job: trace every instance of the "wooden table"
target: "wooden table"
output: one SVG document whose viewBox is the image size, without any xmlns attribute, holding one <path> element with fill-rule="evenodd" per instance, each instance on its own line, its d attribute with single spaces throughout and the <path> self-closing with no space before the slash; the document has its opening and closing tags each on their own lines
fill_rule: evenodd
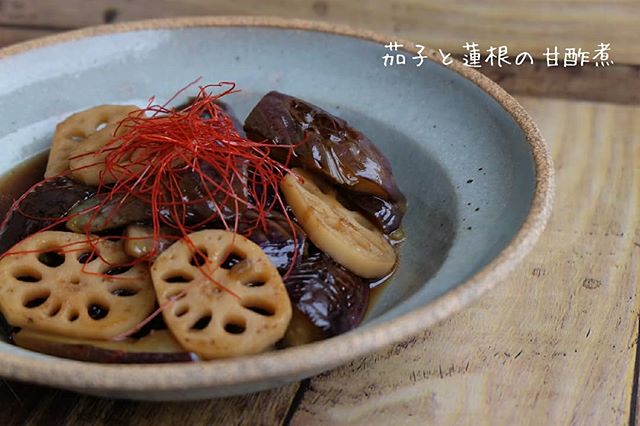
<svg viewBox="0 0 640 426">
<path fill-rule="evenodd" d="M 101 399 L 15 382 L 0 381 L 0 424 L 188 424 L 472 424 L 636 424 L 638 420 L 638 348 L 640 304 L 638 277 L 640 270 L 640 48 L 640 4 L 632 0 L 571 0 L 544 3 L 522 0 L 481 5 L 469 0 L 402 0 L 393 3 L 327 0 L 280 1 L 238 0 L 115 0 L 49 2 L 45 0 L 4 0 L 0 2 L 0 46 L 63 30 L 106 22 L 164 16 L 198 14 L 261 14 L 327 20 L 403 36 L 460 55 L 465 41 L 508 45 L 514 51 L 531 50 L 539 60 L 546 47 L 580 47 L 592 51 L 599 42 L 610 42 L 615 65 L 604 69 L 591 66 L 573 69 L 549 68 L 540 60 L 534 66 L 481 69 L 517 96 L 537 121 L 552 150 L 557 174 L 557 198 L 549 226 L 536 248 L 510 277 L 478 302 L 418 336 L 311 379 L 263 393 L 210 401 L 175 403 L 143 403 Z"/>
</svg>

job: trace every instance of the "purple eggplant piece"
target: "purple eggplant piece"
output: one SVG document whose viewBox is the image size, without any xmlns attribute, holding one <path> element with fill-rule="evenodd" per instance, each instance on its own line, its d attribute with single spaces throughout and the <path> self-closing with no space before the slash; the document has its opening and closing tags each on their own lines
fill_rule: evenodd
<svg viewBox="0 0 640 426">
<path fill-rule="evenodd" d="M 230 105 L 225 102 L 221 101 L 216 101 L 217 105 L 218 104 L 231 120 L 235 128 L 238 132 L 241 137 L 246 137 L 241 121 L 237 117 L 233 109 Z"/>
<path fill-rule="evenodd" d="M 178 184 L 182 193 L 181 196 L 185 204 L 184 221 L 187 225 L 192 225 L 208 223 L 216 221 L 220 218 L 220 213 L 227 220 L 232 220 L 236 214 L 234 203 L 232 199 L 226 197 L 224 192 L 217 190 L 211 182 L 204 181 L 199 174 L 193 171 L 188 171 L 180 175 Z M 200 166 L 205 177 L 217 182 L 222 186 L 227 185 L 222 180 L 214 169 L 209 164 L 202 162 Z M 238 179 L 234 176 L 235 192 L 238 197 L 246 199 L 243 188 Z M 162 213 L 169 223 L 174 223 L 173 213 L 166 209 Z M 245 203 L 238 203 L 238 209 L 244 208 Z M 240 167 L 239 170 L 242 170 L 246 177 L 246 167 Z M 213 194 L 214 198 L 209 197 L 209 194 Z M 181 217 L 183 212 L 179 211 Z M 220 212 L 217 210 L 220 206 Z"/>
<path fill-rule="evenodd" d="M 161 207 L 160 214 L 165 224 L 171 226 L 175 225 L 176 216 L 188 226 L 204 225 L 215 223 L 220 219 L 219 208 L 225 220 L 232 222 L 236 215 L 235 206 L 232 199 L 221 191 L 217 191 L 211 182 L 203 180 L 199 174 L 194 171 L 183 171 L 178 178 L 178 184 L 181 193 L 180 197 L 184 204 L 178 207 L 176 212 L 166 207 Z M 75 232 L 84 232 L 90 220 L 89 232 L 101 232 L 107 230 L 119 228 L 133 223 L 146 222 L 152 220 L 152 210 L 150 204 L 129 195 L 123 202 L 123 196 L 118 194 L 104 204 L 97 212 L 90 209 L 103 202 L 109 194 L 97 194 L 75 206 L 73 213 L 77 214 L 67 223 L 67 228 Z M 220 178 L 210 165 L 202 162 L 201 167 L 203 174 L 212 180 L 220 182 Z M 235 192 L 238 197 L 246 200 L 247 196 L 245 189 L 240 183 L 238 178 L 234 176 L 233 183 Z M 245 208 L 246 203 L 240 202 L 238 206 L 239 211 Z M 246 177 L 247 169 L 242 166 L 238 168 Z M 212 199 L 208 194 L 214 195 Z"/>
<path fill-rule="evenodd" d="M 402 219 L 406 211 L 406 204 L 402 203 L 395 203 L 374 195 L 351 192 L 344 192 L 343 197 L 348 204 L 358 209 L 380 229 L 387 235 L 395 231 L 400 227 Z"/>
<path fill-rule="evenodd" d="M 243 127 L 240 121 L 235 113 L 233 109 L 228 103 L 218 100 L 214 102 L 214 103 L 221 107 L 221 108 L 231 120 L 235 129 L 236 129 L 240 136 L 246 137 Z M 184 109 L 193 103 L 195 97 L 190 97 L 187 101 L 182 104 L 178 105 L 174 110 L 180 111 Z M 211 119 L 211 115 L 207 113 L 203 113 L 200 118 L 207 119 Z"/>
<path fill-rule="evenodd" d="M 93 196 L 96 192 L 96 188 L 75 183 L 67 177 L 60 177 L 45 182 L 34 189 L 19 205 L 19 211 L 12 212 L 6 224 L 0 231 L 0 253 L 4 253 L 21 240 L 55 223 L 55 218 L 63 218 L 77 205 Z"/>
<path fill-rule="evenodd" d="M 276 145 L 293 145 L 295 154 L 294 163 L 311 172 L 319 174 L 338 186 L 357 192 L 374 195 L 395 203 L 404 204 L 405 198 L 399 189 L 392 174 L 390 164 L 386 158 L 366 136 L 349 125 L 345 120 L 338 118 L 316 106 L 291 96 L 273 91 L 263 97 L 250 113 L 245 122 L 245 130 L 248 137 L 255 141 L 267 140 Z M 272 154 L 282 162 L 285 150 L 273 149 Z"/>
<path fill-rule="evenodd" d="M 11 340 L 19 347 L 59 357 L 89 362 L 130 364 L 131 363 L 159 363 L 190 362 L 197 361 L 197 357 L 192 353 L 186 351 L 178 345 L 166 330 L 160 331 L 157 335 L 117 342 L 105 341 L 96 341 L 52 335 L 22 329 L 11 334 Z M 143 343 L 150 338 L 154 340 Z"/>
<path fill-rule="evenodd" d="M 284 280 L 288 293 L 293 304 L 298 311 L 308 318 L 313 325 L 324 332 L 327 337 L 337 335 L 355 328 L 362 320 L 367 310 L 369 295 L 369 286 L 367 282 L 332 261 L 326 254 L 319 252 L 311 254 L 300 262 Z"/>
<path fill-rule="evenodd" d="M 306 234 L 298 225 L 293 222 L 290 225 L 283 214 L 273 211 L 266 217 L 266 230 L 260 225 L 252 231 L 248 238 L 259 246 L 270 259 L 281 275 L 285 275 L 293 265 L 297 265 L 303 257 L 306 247 Z M 255 222 L 255 212 L 248 211 L 240 218 L 238 230 L 241 235 L 252 229 Z M 295 229 L 295 238 L 291 226 Z"/>
</svg>

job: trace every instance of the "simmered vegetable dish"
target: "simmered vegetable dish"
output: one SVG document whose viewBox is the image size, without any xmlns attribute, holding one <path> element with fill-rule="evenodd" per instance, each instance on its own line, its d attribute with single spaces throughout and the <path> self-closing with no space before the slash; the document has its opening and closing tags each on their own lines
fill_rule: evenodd
<svg viewBox="0 0 640 426">
<path fill-rule="evenodd" d="M 233 83 L 201 86 L 196 95 L 183 105 L 100 105 L 71 115 L 56 126 L 43 178 L 12 203 L 0 229 L 0 321 L 9 339 L 18 346 L 48 354 L 87 361 L 119 363 L 180 362 L 247 355 L 311 342 L 350 331 L 363 320 L 370 298 L 370 288 L 392 276 L 398 262 L 397 249 L 401 241 L 401 224 L 407 202 L 397 185 L 387 159 L 365 135 L 341 119 L 306 101 L 274 91 L 266 94 L 250 112 L 243 127 L 223 99 L 237 92 Z"/>
</svg>

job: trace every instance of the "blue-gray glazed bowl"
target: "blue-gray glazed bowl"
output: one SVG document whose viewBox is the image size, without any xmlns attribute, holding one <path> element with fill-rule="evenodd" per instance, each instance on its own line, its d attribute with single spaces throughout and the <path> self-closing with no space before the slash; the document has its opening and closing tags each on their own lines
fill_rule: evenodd
<svg viewBox="0 0 640 426">
<path fill-rule="evenodd" d="M 145 103 L 151 95 L 163 100 L 200 75 L 205 82 L 234 81 L 243 92 L 227 99 L 242 120 L 263 94 L 273 89 L 300 97 L 343 117 L 370 137 L 390 159 L 399 184 L 410 204 L 404 224 L 406 236 L 397 273 L 378 294 L 364 323 L 352 332 L 312 344 L 240 358 L 184 364 L 142 365 L 106 365 L 80 362 L 34 353 L 0 341 L 0 376 L 100 395 L 156 400 L 198 399 L 256 391 L 309 377 L 417 333 L 481 296 L 509 272 L 529 252 L 543 230 L 550 213 L 553 190 L 553 170 L 547 147 L 531 118 L 516 101 L 492 81 L 457 62 L 444 67 L 430 48 L 422 52 L 431 58 L 418 68 L 411 58 L 418 51 L 413 43 L 400 40 L 408 62 L 403 66 L 383 66 L 384 45 L 392 38 L 326 24 L 265 18 L 203 17 L 146 21 L 84 29 L 0 49 L 0 146 L 0 174 L 48 147 L 56 123 L 73 111 L 104 103 Z"/>
</svg>

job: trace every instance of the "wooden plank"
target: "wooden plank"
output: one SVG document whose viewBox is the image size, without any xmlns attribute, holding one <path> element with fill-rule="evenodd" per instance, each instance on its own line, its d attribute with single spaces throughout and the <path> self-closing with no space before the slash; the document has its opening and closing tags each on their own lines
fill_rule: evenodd
<svg viewBox="0 0 640 426">
<path fill-rule="evenodd" d="M 640 235 L 637 216 L 638 194 L 638 148 L 640 108 L 526 99 L 526 106 L 531 110 L 554 149 L 558 171 L 559 195 L 551 225 L 535 252 L 510 280 L 476 305 L 418 337 L 314 379 L 305 392 L 301 392 L 292 424 L 351 421 L 356 423 L 398 421 L 409 423 L 473 422 L 483 418 L 501 423 L 546 420 L 555 423 L 589 423 L 616 424 L 628 422 L 633 364 L 637 335 L 638 298 L 636 292 Z M 17 383 L 6 384 L 0 381 L 1 423 L 85 423 L 95 419 L 98 423 L 176 423 L 188 418 L 192 423 L 251 423 L 265 418 L 265 423 L 278 423 L 283 419 L 299 385 L 250 396 L 196 403 L 157 404 L 106 400 Z M 538 93 L 546 96 L 595 93 L 602 99 L 637 99 L 638 67 L 609 68 L 606 75 L 618 75 L 611 85 L 595 74 L 576 76 L 559 69 L 560 76 L 548 77 L 550 71 L 533 67 L 529 71 L 503 72 L 494 75 L 505 87 L 520 93 Z M 33 31 L 34 37 L 56 29 L 10 28 L 16 33 Z M 626 204 L 614 205 L 617 198 Z"/>
<path fill-rule="evenodd" d="M 496 81 L 506 90 L 515 95 L 563 98 L 620 103 L 625 104 L 640 104 L 640 65 L 616 65 L 605 68 L 596 67 L 592 65 L 575 68 L 547 68 L 543 62 L 539 61 L 532 65 L 495 67 L 484 67 L 478 70 Z M 59 32 L 56 28 L 26 27 L 8 27 L 0 24 L 0 48 L 10 44 Z"/>
<path fill-rule="evenodd" d="M 0 27 L 0 48 L 12 44 L 20 42 L 39 37 L 41 37 L 55 33 L 55 30 L 49 30 L 28 28 Z"/>
<path fill-rule="evenodd" d="M 634 105 L 640 104 L 640 65 L 617 65 L 604 69 L 592 66 L 577 68 L 548 68 L 541 63 L 537 63 L 531 66 L 521 67 L 484 68 L 479 70 L 484 74 L 501 85 L 505 90 L 514 95 L 573 99 L 616 103 Z"/>
<path fill-rule="evenodd" d="M 89 397 L 65 391 L 12 382 L 0 381 L 0 425 L 40 424 L 45 425 L 123 425 L 130 424 L 141 425 L 209 424 L 232 425 L 279 425 L 285 417 L 299 384 L 294 384 L 273 390 L 251 395 L 195 402 L 138 402 Z"/>
<path fill-rule="evenodd" d="M 547 47 L 575 47 L 593 52 L 599 42 L 611 43 L 613 61 L 617 63 L 640 64 L 640 45 L 637 41 L 640 24 L 640 2 L 629 0 L 564 0 L 560 2 L 542 2 L 530 0 L 479 2 L 472 0 L 399 0 L 392 2 L 372 2 L 368 0 L 282 0 L 278 1 L 246 0 L 227 1 L 223 0 L 95 0 L 89 3 L 82 0 L 67 0 L 63 3 L 46 0 L 6 0 L 0 2 L 0 24 L 36 25 L 50 27 L 80 27 L 108 22 L 183 15 L 265 15 L 320 20 L 345 24 L 409 38 L 449 52 L 463 53 L 462 45 L 468 41 L 477 41 L 485 50 L 491 45 L 508 45 L 510 52 L 527 51 L 540 58 Z"/>
<path fill-rule="evenodd" d="M 640 108 L 591 103 L 526 99 L 525 103 L 549 141 L 556 162 L 558 194 L 552 219 L 538 246 L 510 278 L 477 303 L 417 337 L 311 380 L 292 419 L 292 424 L 502 424 L 629 424 L 634 366 L 638 336 L 640 244 Z"/>
<path fill-rule="evenodd" d="M 385 424 L 390 422 L 408 424 L 474 424 L 482 418 L 487 423 L 626 424 L 629 420 L 640 301 L 637 287 L 640 258 L 640 168 L 640 108 L 591 103 L 525 99 L 525 106 L 533 113 L 551 145 L 556 163 L 559 195 L 550 225 L 536 249 L 508 280 L 476 304 L 417 337 L 312 379 L 296 406 L 291 424 Z M 192 423 L 279 423 L 284 417 L 298 385 L 250 396 L 195 403 L 156 404 L 104 400 L 12 382 L 13 393 L 7 386 L 0 386 L 0 424 L 13 423 L 115 423 L 170 424 L 188 419 Z"/>
</svg>

